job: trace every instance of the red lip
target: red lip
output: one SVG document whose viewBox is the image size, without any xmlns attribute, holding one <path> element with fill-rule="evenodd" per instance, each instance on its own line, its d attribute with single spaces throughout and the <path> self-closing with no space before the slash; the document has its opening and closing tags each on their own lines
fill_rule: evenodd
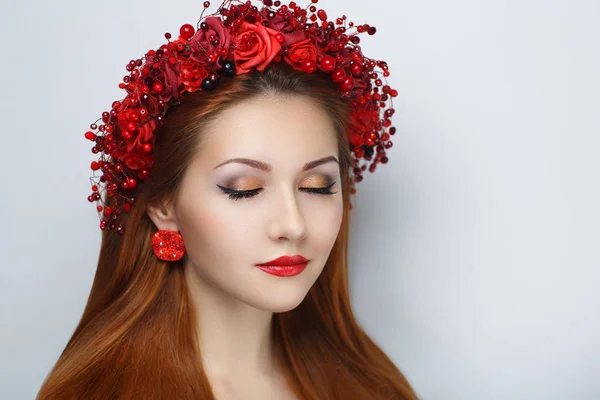
<svg viewBox="0 0 600 400">
<path fill-rule="evenodd" d="M 294 255 L 292 256 L 282 256 L 278 258 L 268 262 L 255 265 L 259 266 L 287 266 L 303 264 L 310 261 L 304 257 L 300 255 Z"/>
</svg>

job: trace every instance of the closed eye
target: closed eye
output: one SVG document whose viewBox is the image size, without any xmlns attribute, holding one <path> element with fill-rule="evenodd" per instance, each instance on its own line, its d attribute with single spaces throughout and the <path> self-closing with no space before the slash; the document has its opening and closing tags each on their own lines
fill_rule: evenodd
<svg viewBox="0 0 600 400">
<path fill-rule="evenodd" d="M 235 190 L 218 185 L 217 186 L 227 194 L 230 199 L 237 200 L 244 198 L 248 198 L 253 197 L 259 193 L 264 189 L 260 188 L 249 190 L 241 191 Z M 331 195 L 337 193 L 330 190 L 335 183 L 335 181 L 329 185 L 325 187 L 319 188 L 300 188 L 300 190 L 321 195 Z"/>
</svg>

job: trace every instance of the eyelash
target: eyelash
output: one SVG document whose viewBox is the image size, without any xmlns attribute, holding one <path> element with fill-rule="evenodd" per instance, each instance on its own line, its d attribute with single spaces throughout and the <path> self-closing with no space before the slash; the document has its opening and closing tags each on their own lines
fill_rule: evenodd
<svg viewBox="0 0 600 400">
<path fill-rule="evenodd" d="M 238 191 L 234 190 L 218 185 L 217 186 L 227 193 L 229 198 L 233 200 L 238 200 L 244 198 L 248 198 L 253 197 L 259 193 L 262 189 L 262 188 L 244 191 Z M 335 184 L 335 180 L 333 183 L 325 187 L 321 188 L 300 188 L 311 193 L 323 195 L 331 195 L 337 193 L 329 190 Z"/>
</svg>

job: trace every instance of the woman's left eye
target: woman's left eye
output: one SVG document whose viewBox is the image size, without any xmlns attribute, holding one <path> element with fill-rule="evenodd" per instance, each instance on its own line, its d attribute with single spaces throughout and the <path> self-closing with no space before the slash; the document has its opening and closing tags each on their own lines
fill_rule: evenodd
<svg viewBox="0 0 600 400">
<path fill-rule="evenodd" d="M 260 188 L 250 190 L 240 191 L 231 189 L 218 185 L 217 186 L 226 193 L 227 193 L 229 198 L 235 200 L 252 197 L 256 195 L 264 189 Z M 337 193 L 330 190 L 335 183 L 335 181 L 328 186 L 321 188 L 299 188 L 302 190 L 312 193 L 323 195 L 331 195 Z"/>
</svg>

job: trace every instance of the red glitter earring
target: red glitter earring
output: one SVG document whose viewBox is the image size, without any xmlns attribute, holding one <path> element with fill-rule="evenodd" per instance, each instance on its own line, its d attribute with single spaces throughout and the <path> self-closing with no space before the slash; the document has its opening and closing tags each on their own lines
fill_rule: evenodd
<svg viewBox="0 0 600 400">
<path fill-rule="evenodd" d="M 164 261 L 177 261 L 185 254 L 185 248 L 182 237 L 178 232 L 169 230 L 158 230 L 154 235 L 152 239 L 152 247 L 155 255 L 160 259 Z"/>
</svg>

